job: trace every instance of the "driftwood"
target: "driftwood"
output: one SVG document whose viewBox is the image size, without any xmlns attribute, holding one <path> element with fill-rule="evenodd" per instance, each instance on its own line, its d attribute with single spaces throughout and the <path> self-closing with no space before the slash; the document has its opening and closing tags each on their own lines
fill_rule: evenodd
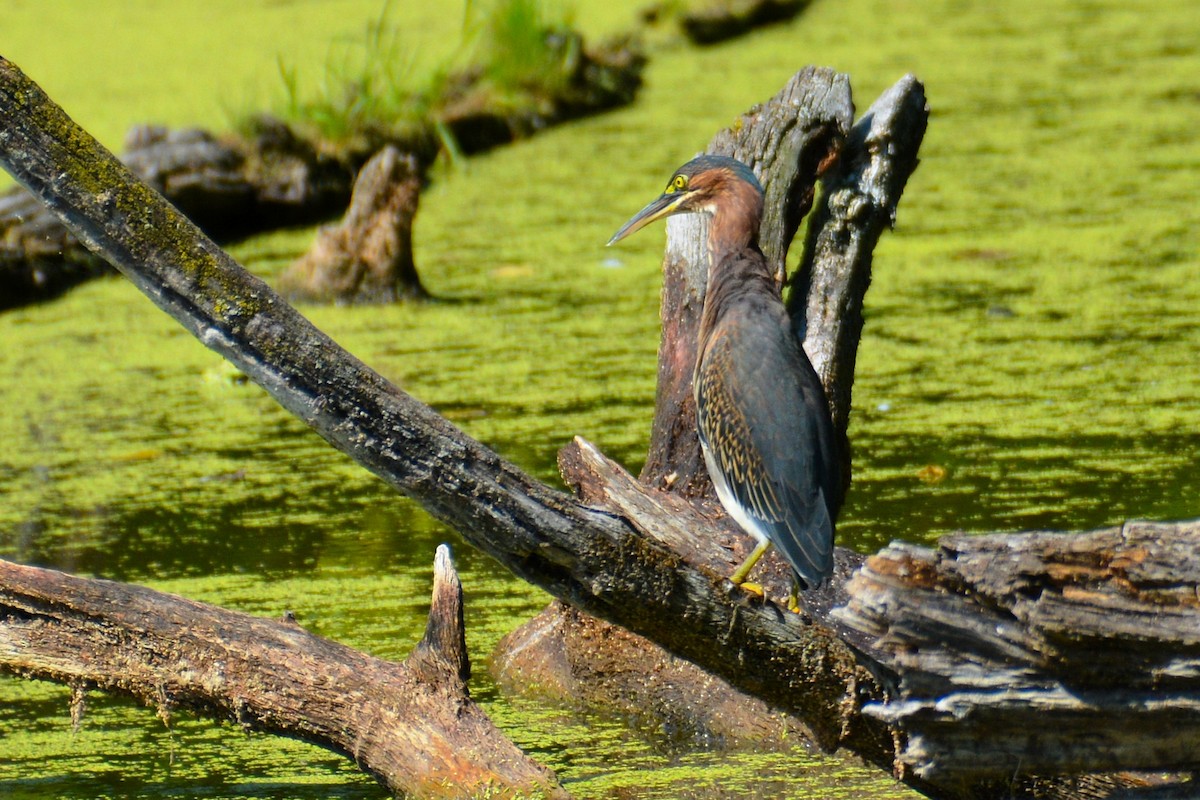
<svg viewBox="0 0 1200 800">
<path fill-rule="evenodd" d="M 944 537 L 935 550 L 896 543 L 870 559 L 848 587 L 850 603 L 837 614 L 846 622 L 875 637 L 900 680 L 896 702 L 866 708 L 864 712 L 905 733 L 898 764 L 937 784 L 1005 779 L 1017 764 L 1027 774 L 1054 771 L 1067 762 L 1082 772 L 1138 765 L 1160 769 L 1195 769 L 1200 755 L 1200 521 L 1173 525 L 1135 522 L 1084 534 L 1042 533 Z"/>
<path fill-rule="evenodd" d="M 462 620 L 462 589 L 444 545 L 435 556 L 432 602 L 425 635 L 404 663 L 384 661 L 306 632 L 289 616 L 275 622 L 131 585 L 78 578 L 54 571 L 0 562 L 0 641 L 6 671 L 67 684 L 73 688 L 73 715 L 78 724 L 86 691 L 96 689 L 131 697 L 155 708 L 166 723 L 177 711 L 190 710 L 235 723 L 247 731 L 261 731 L 298 738 L 347 755 L 400 797 L 458 797 L 487 790 L 565 797 L 552 773 L 523 756 L 470 698 L 465 684 L 470 672 Z"/>
<path fill-rule="evenodd" d="M 498 98 L 479 69 L 453 76 L 434 116 L 404 133 L 373 130 L 336 152 L 267 114 L 253 120 L 249 137 L 217 136 L 198 129 L 171 130 L 158 126 L 137 126 L 128 133 L 122 159 L 138 177 L 169 200 L 218 243 L 279 228 L 325 221 L 346 208 L 356 174 L 372 154 L 390 144 L 415 159 L 421 176 L 449 140 L 460 154 L 470 155 L 525 137 L 550 126 L 631 103 L 640 87 L 645 56 L 628 41 L 615 41 L 587 49 L 577 33 L 548 33 L 562 63 L 552 92 L 531 96 L 527 104 L 514 108 L 509 98 Z M 0 310 L 54 297 L 82 281 L 112 272 L 106 262 L 86 248 L 38 199 L 18 188 L 0 198 Z"/>
<path fill-rule="evenodd" d="M 279 291 L 290 299 L 346 303 L 385 303 L 403 299 L 422 299 L 428 296 L 419 279 L 413 256 L 413 225 L 418 206 L 422 179 L 416 158 L 387 145 L 368 161 L 356 179 L 349 209 L 339 225 L 320 228 L 311 250 L 291 265 L 279 278 Z"/>
<path fill-rule="evenodd" d="M 890 657 L 884 640 L 865 649 L 817 607 L 800 616 L 754 600 L 728 583 L 724 574 L 679 555 L 669 521 L 673 510 L 648 491 L 632 492 L 623 505 L 600 509 L 556 492 L 521 472 L 382 379 L 336 345 L 240 267 L 77 127 L 16 67 L 0 59 L 0 104 L 11 111 L 0 119 L 0 161 L 53 209 L 91 246 L 116 263 L 129 278 L 204 343 L 226 357 L 330 441 L 399 490 L 417 498 L 430 511 L 514 572 L 577 607 L 642 635 L 802 720 L 820 747 L 849 749 L 934 798 L 1047 795 L 1076 780 L 1043 782 L 1026 779 L 1025 753 L 1014 753 L 1002 776 L 992 765 L 963 780 L 935 770 L 928 779 L 904 764 L 910 741 L 904 726 L 886 714 L 905 705 L 903 665 Z M 1200 769 L 1200 747 L 1176 747 L 1178 730 L 1142 728 L 1151 740 L 1136 750 L 1113 751 L 1105 769 Z M 1063 748 L 1054 763 L 1041 756 L 1045 775 L 1073 775 L 1095 769 L 1094 760 L 1079 760 L 1077 749 Z M 1143 645 L 1147 637 L 1100 637 L 1089 643 L 1096 663 Z M 1044 730 L 1067 722 L 1058 708 L 1026 707 L 1027 728 Z M 1162 579 L 1182 597 L 1200 585 L 1200 578 L 1184 566 Z M 1142 544 L 1156 560 L 1178 541 L 1180 533 L 1165 527 Z M 1196 691 L 1197 675 L 1172 675 L 1172 698 Z M 725 560 L 717 529 L 710 544 L 699 527 L 700 547 Z M 1116 728 L 1144 710 L 1132 704 L 1103 725 Z M 1170 630 L 1148 615 L 1142 626 L 1169 641 Z M 976 609 L 964 603 L 962 626 L 969 628 Z M 1088 693 L 1073 685 L 1072 693 L 1081 698 Z M 872 589 L 851 582 L 855 592 Z"/>
<path fill-rule="evenodd" d="M 839 297 L 857 291 L 856 303 L 842 303 L 858 314 L 859 325 L 824 326 L 820 317 L 806 346 L 814 360 L 828 365 L 847 352 L 852 362 L 861 332 L 862 297 L 869 281 L 870 253 L 882 229 L 892 220 L 924 131 L 925 100 L 918 84 L 910 78 L 901 81 L 852 129 L 853 107 L 848 77 L 832 70 L 808 69 L 800 71 L 772 101 L 756 107 L 712 140 L 707 152 L 733 156 L 751 165 L 763 180 L 767 197 L 760 242 L 782 285 L 790 243 L 813 202 L 818 175 L 837 188 L 822 199 L 821 216 L 828 219 L 830 202 L 844 203 L 848 193 L 859 199 L 856 226 L 842 226 L 842 242 L 853 242 L 852 257 L 818 259 L 806 248 L 797 274 L 837 275 L 820 283 L 821 292 Z M 706 221 L 700 216 L 669 218 L 661 310 L 663 331 L 659 354 L 657 402 L 648 458 L 640 478 L 644 488 L 627 484 L 620 469 L 574 444 L 559 459 L 564 480 L 588 503 L 618 508 L 635 523 L 644 518 L 622 504 L 638 505 L 637 493 L 658 490 L 650 505 L 666 506 L 683 527 L 671 546 L 692 561 L 728 575 L 747 554 L 749 540 L 727 519 L 716 500 L 699 447 L 692 394 L 692 370 L 707 276 Z M 761 713 L 756 702 L 744 698 L 740 720 L 727 714 L 712 720 L 713 695 L 720 695 L 722 707 L 732 710 L 745 695 L 726 685 L 717 688 L 708 674 L 636 636 L 607 632 L 605 624 L 553 605 L 526 626 L 507 637 L 492 665 L 500 681 L 515 686 L 528 685 L 507 672 L 538 671 L 540 692 L 554 691 L 561 701 L 622 709 L 635 694 L 642 713 L 675 730 L 694 730 L 699 738 L 759 742 L 775 738 L 778 729 L 758 726 Z M 839 435 L 845 441 L 851 396 L 849 386 L 834 392 L 831 381 L 852 379 L 852 374 L 823 371 Z M 781 558 L 769 553 L 764 581 L 775 597 L 787 596 L 791 574 Z M 607 693 L 575 689 L 579 675 L 603 671 L 607 663 L 626 665 L 606 682 L 616 689 Z M 840 579 L 805 597 L 807 605 L 824 613 L 843 600 Z M 857 555 L 840 549 L 837 559 L 843 577 L 860 562 Z M 802 332 L 809 303 L 792 306 Z M 849 481 L 849 448 L 844 446 L 843 473 Z M 719 529 L 721 551 L 713 550 L 714 528 Z M 705 531 L 704 540 L 688 531 Z M 677 687 L 698 687 L 690 693 Z"/>
</svg>

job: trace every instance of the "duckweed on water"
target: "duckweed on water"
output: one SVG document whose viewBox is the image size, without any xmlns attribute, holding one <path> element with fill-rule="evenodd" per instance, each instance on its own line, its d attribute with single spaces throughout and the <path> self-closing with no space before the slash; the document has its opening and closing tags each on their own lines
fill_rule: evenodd
<svg viewBox="0 0 1200 800">
<path fill-rule="evenodd" d="M 1189 518 L 1200 506 L 1200 256 L 1200 151 L 1197 142 L 1200 18 L 1187 0 L 1018 2 L 994 8 L 950 2 L 817 1 L 796 22 L 702 51 L 666 44 L 653 55 L 639 103 L 616 113 L 564 127 L 434 176 L 416 224 L 416 258 L 424 283 L 443 301 L 419 306 L 303 309 L 317 325 L 398 384 L 536 475 L 555 481 L 555 451 L 579 433 L 636 470 L 644 451 L 653 405 L 660 246 L 651 236 L 610 252 L 602 244 L 671 170 L 750 104 L 770 96 L 804 63 L 829 64 L 851 73 L 860 107 L 909 70 L 925 81 L 933 112 L 918 171 L 877 254 L 854 395 L 855 479 L 838 533 L 843 543 L 868 552 L 896 537 L 928 542 L 950 529 L 1089 528 L 1133 517 Z M 320 633 L 386 657 L 402 657 L 421 634 L 434 546 L 457 538 L 311 434 L 117 278 L 83 286 L 55 303 L 0 315 L 0 392 L 0 553 L 19 560 L 148 584 L 271 617 L 290 609 Z M 107 3 L 85 16 L 64 0 L 7 9 L 5 53 L 110 146 L 136 121 L 224 125 L 223 107 L 273 87 L 278 55 L 319 66 L 331 35 L 352 33 L 380 11 L 376 0 L 330 0 L 320 6 L 225 0 L 157 5 Z M 65 688 L 0 680 L 0 794 L 13 797 L 382 797 L 383 792 L 346 762 L 309 747 L 181 717 L 168 733 L 150 711 L 96 696 L 81 733 L 71 735 Z M 712 754 L 631 733 L 618 723 L 500 696 L 486 677 L 486 656 L 499 638 L 546 600 L 461 544 L 454 553 L 465 585 L 475 690 L 499 724 L 583 797 L 914 797 L 885 776 L 799 753 Z M 234 255 L 269 280 L 310 244 L 313 231 L 282 232 L 238 245 Z M 390 12 L 405 29 L 429 31 L 428 55 L 460 35 L 461 9 L 395 1 Z M 576 24 L 591 39 L 631 25 L 638 2 L 578 2 Z"/>
</svg>

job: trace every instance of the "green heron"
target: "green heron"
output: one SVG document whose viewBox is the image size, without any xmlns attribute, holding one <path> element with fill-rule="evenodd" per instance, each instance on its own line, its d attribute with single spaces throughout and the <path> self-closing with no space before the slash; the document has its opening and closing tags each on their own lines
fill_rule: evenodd
<svg viewBox="0 0 1200 800">
<path fill-rule="evenodd" d="M 694 372 L 694 391 L 699 437 L 707 469 L 725 511 L 759 543 L 730 579 L 740 586 L 766 549 L 773 544 L 791 565 L 800 589 L 817 588 L 832 572 L 834 525 L 841 497 L 839 471 L 833 427 L 822 384 L 793 331 L 773 273 L 757 243 L 764 201 L 762 187 L 749 167 L 730 157 L 702 155 L 682 166 L 672 176 L 664 192 L 626 223 L 609 241 L 611 245 L 657 219 L 682 212 L 709 214 L 708 243 L 709 267 Z"/>
</svg>

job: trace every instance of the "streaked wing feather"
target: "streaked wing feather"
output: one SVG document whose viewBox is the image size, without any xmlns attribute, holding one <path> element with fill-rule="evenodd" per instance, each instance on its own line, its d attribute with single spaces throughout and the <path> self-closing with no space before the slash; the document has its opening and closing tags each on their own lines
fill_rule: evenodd
<svg viewBox="0 0 1200 800">
<path fill-rule="evenodd" d="M 789 351 L 787 341 L 773 337 L 773 329 L 736 332 L 720 327 L 710 336 L 695 376 L 699 434 L 724 476 L 730 492 L 760 530 L 782 553 L 807 588 L 819 585 L 832 569 L 833 520 L 819 479 L 829 465 L 822 464 L 821 423 L 811 415 L 823 410 L 808 408 L 800 382 L 808 362 L 798 366 L 793 360 L 803 354 Z"/>
</svg>

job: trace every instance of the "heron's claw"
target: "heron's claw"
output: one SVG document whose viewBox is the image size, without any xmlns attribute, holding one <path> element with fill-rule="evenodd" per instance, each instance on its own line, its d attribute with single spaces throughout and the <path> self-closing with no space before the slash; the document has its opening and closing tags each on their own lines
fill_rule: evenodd
<svg viewBox="0 0 1200 800">
<path fill-rule="evenodd" d="M 799 615 L 801 613 L 801 609 L 798 598 L 797 593 L 793 590 L 789 595 L 787 606 L 788 610 Z"/>
<path fill-rule="evenodd" d="M 761 584 L 747 581 L 737 584 L 740 588 L 751 594 L 755 595 L 760 599 L 765 599 L 765 593 Z"/>
</svg>

